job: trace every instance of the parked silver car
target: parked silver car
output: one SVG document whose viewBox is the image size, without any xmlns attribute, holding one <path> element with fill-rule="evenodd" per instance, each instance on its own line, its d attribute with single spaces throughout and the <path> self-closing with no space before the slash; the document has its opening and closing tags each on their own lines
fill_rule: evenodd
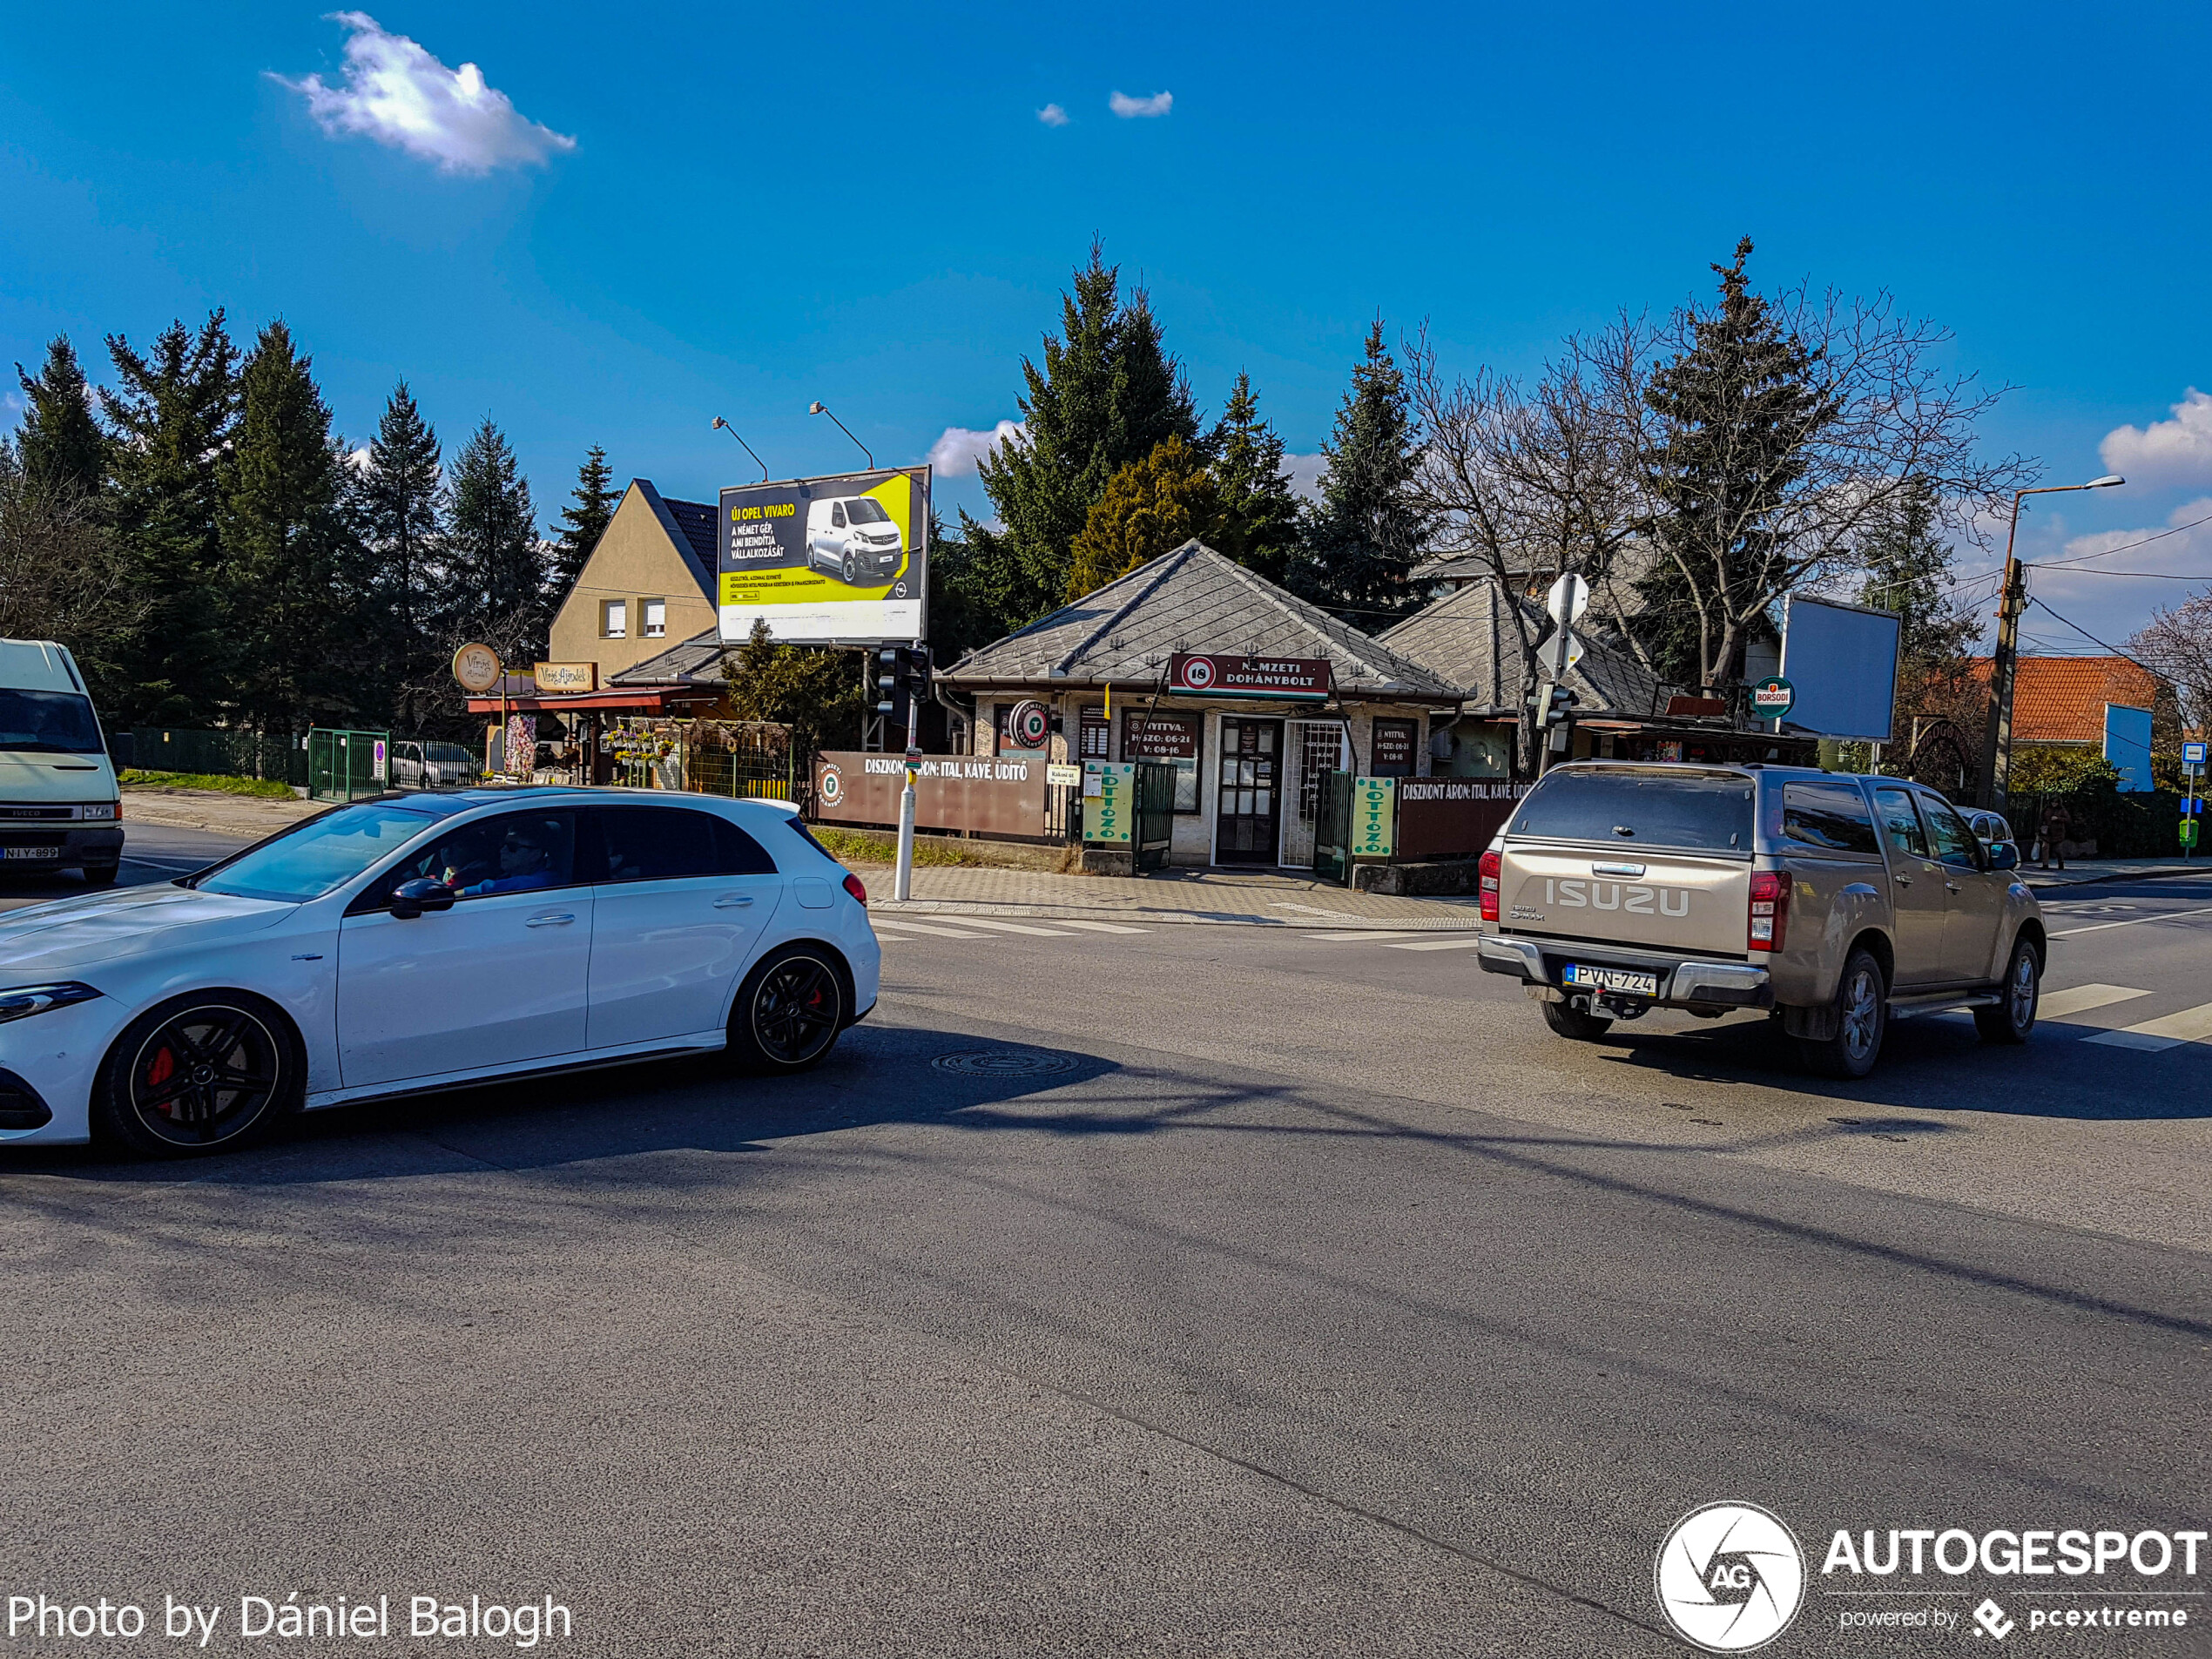
<svg viewBox="0 0 2212 1659">
<path fill-rule="evenodd" d="M 1905 780 L 1786 768 L 1597 762 L 1560 766 L 1534 786 L 1481 860 L 1482 968 L 1525 981 L 1554 1033 L 1586 1041 L 1659 1006 L 1710 1016 L 1747 1007 L 1775 1009 L 1816 1068 L 1841 1077 L 1861 1077 L 1876 1063 L 1891 1008 L 1912 1005 L 1969 1005 L 1985 1041 L 2020 1043 L 2033 1027 L 2047 943 L 2038 901 L 2017 873 L 2020 853 L 2008 840 L 1985 845 L 1958 811 L 1932 791 Z"/>
<path fill-rule="evenodd" d="M 398 789 L 461 788 L 477 781 L 482 767 L 475 756 L 459 745 L 444 741 L 399 740 L 391 745 L 389 763 L 390 786 Z"/>
</svg>

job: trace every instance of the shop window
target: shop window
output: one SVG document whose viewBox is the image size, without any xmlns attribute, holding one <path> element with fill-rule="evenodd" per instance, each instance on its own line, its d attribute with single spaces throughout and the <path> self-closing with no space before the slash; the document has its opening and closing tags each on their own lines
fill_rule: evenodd
<svg viewBox="0 0 2212 1659">
<path fill-rule="evenodd" d="M 1165 761 L 1177 768 L 1174 811 L 1179 813 L 1195 813 L 1200 810 L 1200 765 L 1204 717 L 1194 713 L 1148 712 L 1140 709 L 1123 712 L 1121 755 L 1124 761 L 1147 760 Z"/>
<path fill-rule="evenodd" d="M 602 637 L 611 639 L 627 638 L 628 604 L 626 600 L 610 600 L 603 603 Z"/>
<path fill-rule="evenodd" d="M 665 598 L 644 598 L 640 600 L 643 637 L 648 638 L 664 638 L 666 635 L 666 616 L 667 605 Z"/>
</svg>

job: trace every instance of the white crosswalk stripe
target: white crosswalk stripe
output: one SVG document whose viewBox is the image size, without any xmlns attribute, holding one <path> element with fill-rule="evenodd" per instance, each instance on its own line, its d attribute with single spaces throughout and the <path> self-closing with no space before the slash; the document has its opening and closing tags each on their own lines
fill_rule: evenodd
<svg viewBox="0 0 2212 1659">
<path fill-rule="evenodd" d="M 1149 932 L 1146 928 L 1083 920 L 1055 917 L 1049 919 L 1055 927 L 1074 928 L 1091 932 L 1116 934 L 1140 934 Z"/>
<path fill-rule="evenodd" d="M 963 915 L 959 918 L 961 926 L 993 931 L 1042 937 L 1067 937 L 1070 935 L 1064 928 L 1041 927 Z"/>
<path fill-rule="evenodd" d="M 897 923 L 878 922 L 873 925 L 880 939 L 899 940 L 911 934 L 921 934 L 937 937 L 967 940 L 987 938 L 988 934 L 936 926 L 902 921 Z"/>
<path fill-rule="evenodd" d="M 2148 995 L 2147 990 L 2097 983 L 2093 983 L 2047 994 L 2039 1000 L 2038 1019 L 2056 1021 Z"/>
<path fill-rule="evenodd" d="M 2087 1038 L 2086 1042 L 2148 1052 L 2161 1051 L 2188 1043 L 2212 1041 L 2212 1002 L 2205 1004 L 2117 1030 L 2104 1031 Z"/>
<path fill-rule="evenodd" d="M 1474 948 L 1480 943 L 1480 934 L 1458 936 L 1443 939 L 1386 944 L 1384 948 L 1408 951 L 1440 951 Z"/>
<path fill-rule="evenodd" d="M 1311 941 L 1328 942 L 1355 942 L 1415 938 L 1420 935 L 1403 929 L 1380 930 L 1337 930 L 1304 934 L 1302 937 Z"/>
</svg>

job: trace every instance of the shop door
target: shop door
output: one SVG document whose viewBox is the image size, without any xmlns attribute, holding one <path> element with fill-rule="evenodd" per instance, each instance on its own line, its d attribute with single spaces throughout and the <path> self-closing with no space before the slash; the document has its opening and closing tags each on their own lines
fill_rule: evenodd
<svg viewBox="0 0 2212 1659">
<path fill-rule="evenodd" d="M 1215 854 L 1216 863 L 1272 865 L 1277 860 L 1281 806 L 1281 721 L 1225 718 L 1222 722 L 1222 749 Z"/>
<path fill-rule="evenodd" d="M 1282 862 L 1285 867 L 1307 867 L 1314 863 L 1316 819 L 1325 776 L 1341 766 L 1342 727 L 1335 723 L 1293 723 L 1289 728 L 1287 763 L 1294 769 L 1285 783 L 1291 814 L 1285 831 Z"/>
</svg>

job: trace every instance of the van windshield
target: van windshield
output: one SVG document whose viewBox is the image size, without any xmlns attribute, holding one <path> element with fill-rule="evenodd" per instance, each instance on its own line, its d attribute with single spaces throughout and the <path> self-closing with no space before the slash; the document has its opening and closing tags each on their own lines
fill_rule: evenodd
<svg viewBox="0 0 2212 1659">
<path fill-rule="evenodd" d="M 97 754 L 104 752 L 104 745 L 90 698 L 78 693 L 0 689 L 0 752 L 21 752 Z"/>
<path fill-rule="evenodd" d="M 1753 781 L 1736 775 L 1623 769 L 1584 772 L 1559 770 L 1545 777 L 1532 790 L 1512 822 L 1511 834 L 1614 845 L 1749 853 L 1752 847 Z"/>
<path fill-rule="evenodd" d="M 849 504 L 850 518 L 853 524 L 866 524 L 888 523 L 888 516 L 880 504 L 870 498 L 862 497 L 853 500 Z"/>
</svg>

